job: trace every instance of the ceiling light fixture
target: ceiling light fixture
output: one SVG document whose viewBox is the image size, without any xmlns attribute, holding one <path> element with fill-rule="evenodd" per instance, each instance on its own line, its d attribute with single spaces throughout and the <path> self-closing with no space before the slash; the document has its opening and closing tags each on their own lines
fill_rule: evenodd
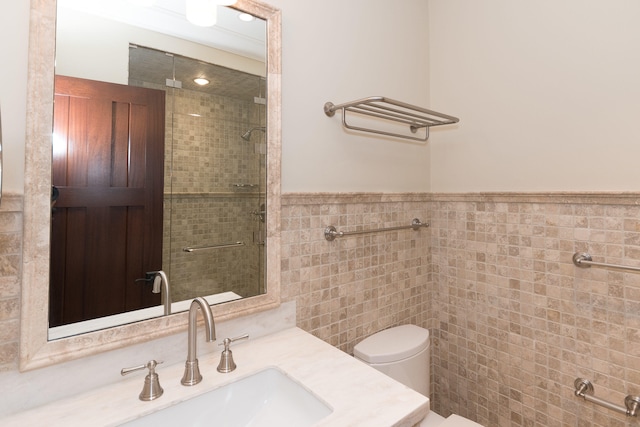
<svg viewBox="0 0 640 427">
<path fill-rule="evenodd" d="M 197 78 L 194 78 L 194 82 L 199 85 L 202 86 L 209 84 L 210 82 L 208 79 L 201 77 Z"/>
<path fill-rule="evenodd" d="M 255 18 L 253 15 L 252 15 L 248 13 L 239 13 L 238 15 L 238 19 L 244 22 L 250 22 L 256 19 Z"/>
<path fill-rule="evenodd" d="M 238 0 L 185 0 L 186 17 L 188 21 L 195 25 L 205 27 L 210 27 L 216 24 L 217 20 L 217 6 L 230 6 L 235 4 Z"/>
<path fill-rule="evenodd" d="M 191 23 L 197 26 L 208 27 L 215 25 L 217 21 L 217 3 L 212 0 L 185 0 L 186 12 L 186 19 Z"/>
</svg>

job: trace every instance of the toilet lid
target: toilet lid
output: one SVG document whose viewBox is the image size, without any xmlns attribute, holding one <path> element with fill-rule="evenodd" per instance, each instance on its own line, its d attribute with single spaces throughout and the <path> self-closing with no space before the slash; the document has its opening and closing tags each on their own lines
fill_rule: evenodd
<svg viewBox="0 0 640 427">
<path fill-rule="evenodd" d="M 483 426 L 475 422 L 457 415 L 453 414 L 446 418 L 444 422 L 437 427 L 483 427 Z"/>
<path fill-rule="evenodd" d="M 357 344 L 354 348 L 354 356 L 368 363 L 382 363 L 395 362 L 413 356 L 428 347 L 429 343 L 429 330 L 413 325 L 403 325 L 384 330 L 374 334 Z"/>
</svg>

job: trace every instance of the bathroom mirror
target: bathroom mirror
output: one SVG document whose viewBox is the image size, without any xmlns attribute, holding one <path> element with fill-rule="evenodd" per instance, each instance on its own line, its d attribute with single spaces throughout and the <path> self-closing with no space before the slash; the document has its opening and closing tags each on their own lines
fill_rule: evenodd
<svg viewBox="0 0 640 427">
<path fill-rule="evenodd" d="M 259 295 L 265 291 L 266 163 L 266 21 L 230 7 L 218 6 L 216 24 L 206 28 L 189 23 L 184 0 L 157 0 L 144 6 L 127 0 L 57 0 L 52 180 L 56 198 L 52 213 L 49 320 L 49 340 L 186 310 L 191 299 L 202 296 L 212 304 Z M 146 276 L 161 269 L 166 275 Z M 167 277 L 167 284 L 157 283 L 160 277 Z"/>
<path fill-rule="evenodd" d="M 63 338 L 52 341 L 48 340 L 49 258 L 50 254 L 49 233 L 50 228 L 52 140 L 56 0 L 33 0 L 31 4 L 28 91 L 28 104 L 29 118 L 27 126 L 25 177 L 23 269 L 21 327 L 20 370 L 26 370 L 73 359 L 178 332 L 185 329 L 187 318 L 185 312 Z M 266 241 L 266 293 L 224 303 L 213 306 L 214 316 L 222 320 L 274 307 L 279 304 L 280 228 L 280 12 L 269 5 L 249 0 L 239 0 L 233 8 L 265 20 L 267 30 L 266 115 L 266 188 L 267 192 L 265 237 Z"/>
</svg>

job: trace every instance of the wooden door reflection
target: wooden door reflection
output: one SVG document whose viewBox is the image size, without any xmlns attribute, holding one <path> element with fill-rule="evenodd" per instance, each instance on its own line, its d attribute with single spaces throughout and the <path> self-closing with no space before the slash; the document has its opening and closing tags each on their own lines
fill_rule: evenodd
<svg viewBox="0 0 640 427">
<path fill-rule="evenodd" d="M 145 277 L 145 272 L 161 269 L 162 243 L 163 171 L 165 95 L 163 91 L 57 76 L 55 83 L 54 130 L 52 183 L 59 193 L 52 208 L 50 291 L 50 327 L 96 318 L 160 304 L 160 295 L 151 293 L 151 283 L 135 280 Z"/>
</svg>

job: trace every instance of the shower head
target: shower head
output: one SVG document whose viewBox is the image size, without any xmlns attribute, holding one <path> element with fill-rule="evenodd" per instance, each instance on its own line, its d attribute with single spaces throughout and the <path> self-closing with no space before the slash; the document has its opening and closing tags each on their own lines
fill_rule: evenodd
<svg viewBox="0 0 640 427">
<path fill-rule="evenodd" d="M 247 141 L 250 141 L 251 136 L 252 132 L 258 130 L 264 132 L 266 132 L 266 128 L 264 127 L 255 127 L 247 131 L 243 134 L 242 133 L 241 138 Z"/>
</svg>

